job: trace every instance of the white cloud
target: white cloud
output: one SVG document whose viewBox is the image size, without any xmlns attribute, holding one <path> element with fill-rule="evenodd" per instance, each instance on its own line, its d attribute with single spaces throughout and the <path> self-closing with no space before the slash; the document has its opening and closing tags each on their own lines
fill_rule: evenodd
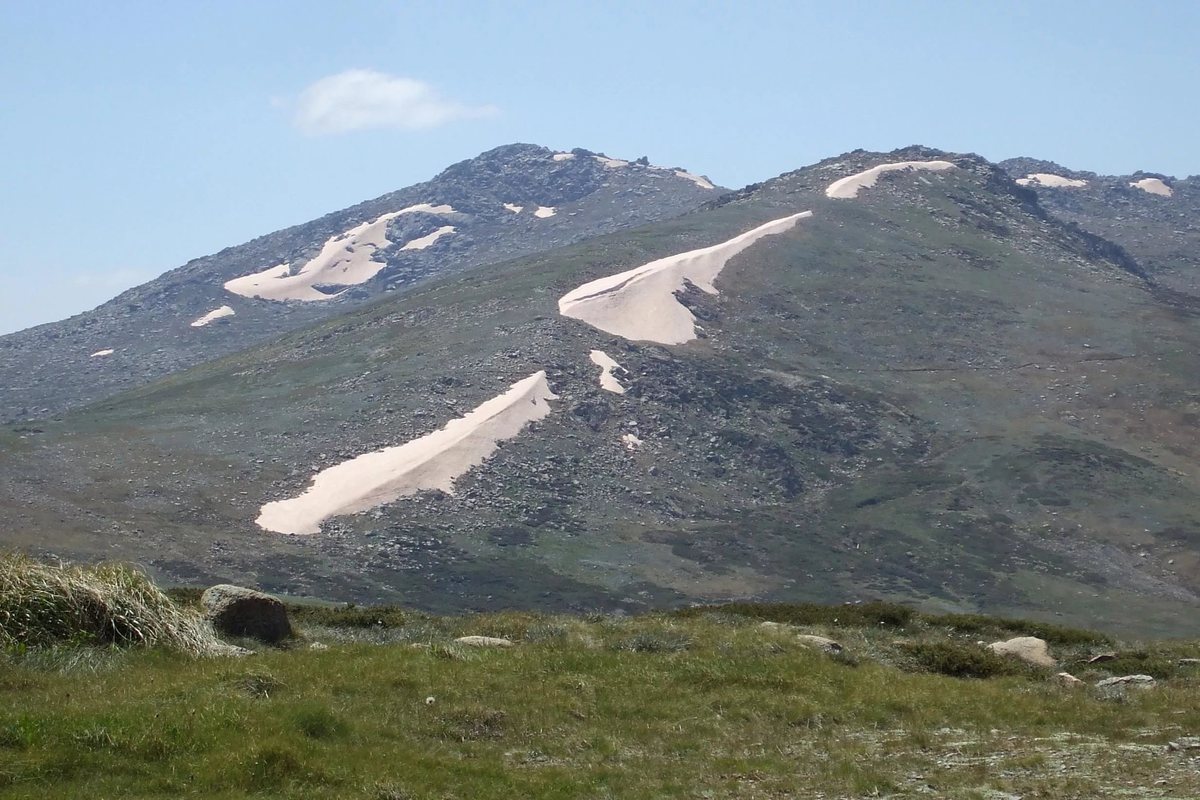
<svg viewBox="0 0 1200 800">
<path fill-rule="evenodd" d="M 434 128 L 453 121 L 491 116 L 499 111 L 493 106 L 469 106 L 444 98 L 429 84 L 415 79 L 390 75 L 372 70 L 353 69 L 320 79 L 303 90 L 298 99 L 294 122 L 301 131 L 313 135 L 338 134 L 358 130 L 377 128 L 414 130 Z"/>
</svg>

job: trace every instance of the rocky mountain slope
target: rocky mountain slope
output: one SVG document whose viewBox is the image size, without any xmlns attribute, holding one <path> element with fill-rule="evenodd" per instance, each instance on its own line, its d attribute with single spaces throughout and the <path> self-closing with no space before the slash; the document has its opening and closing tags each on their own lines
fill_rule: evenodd
<svg viewBox="0 0 1200 800">
<path fill-rule="evenodd" d="M 1179 179 L 1159 173 L 1140 172 L 1125 176 L 1107 176 L 1065 168 L 1053 162 L 1025 158 L 1007 160 L 1001 164 L 1016 180 L 1036 192 L 1042 205 L 1053 214 L 1119 244 L 1135 257 L 1157 284 L 1165 289 L 1200 297 L 1200 175 Z"/>
<path fill-rule="evenodd" d="M 1033 615 L 1139 632 L 1194 632 L 1200 577 L 1200 457 L 1197 301 L 1159 287 L 1155 275 L 1125 249 L 1050 214 L 1033 191 L 979 157 L 911 148 L 888 154 L 853 152 L 720 198 L 697 213 L 424 284 L 405 294 L 133 391 L 51 423 L 0 432 L 0 510 L 5 543 L 79 558 L 132 557 L 167 577 L 198 584 L 236 576 L 275 591 L 352 600 L 387 600 L 436 608 L 633 606 L 748 597 L 776 600 L 902 599 L 933 608 Z"/>
<path fill-rule="evenodd" d="M 581 150 L 561 154 L 531 144 L 504 146 L 452 166 L 433 179 L 193 261 L 73 318 L 0 337 L 0 422 L 45 417 L 241 349 L 345 311 L 383 294 L 407 289 L 429 278 L 533 253 L 682 213 L 719 194 L 709 181 L 683 170 L 615 159 Z"/>
</svg>

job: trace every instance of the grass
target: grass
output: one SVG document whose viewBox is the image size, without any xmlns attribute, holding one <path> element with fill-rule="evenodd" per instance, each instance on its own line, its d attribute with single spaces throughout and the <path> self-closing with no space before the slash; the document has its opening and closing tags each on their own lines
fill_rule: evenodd
<svg viewBox="0 0 1200 800">
<path fill-rule="evenodd" d="M 229 650 L 195 611 L 179 606 L 141 572 L 121 564 L 103 564 L 91 567 L 45 564 L 15 553 L 0 557 L 0 646 L 12 649 L 61 645 L 161 646 L 193 655 L 218 655 Z"/>
<path fill-rule="evenodd" d="M 1067 797 L 1111 796 L 1117 788 L 1156 786 L 1167 796 L 1196 796 L 1200 780 L 1187 759 L 1166 750 L 1165 741 L 1200 730 L 1200 677 L 1182 666 L 1165 671 L 1159 688 L 1121 695 L 1057 686 L 1048 670 L 1033 669 L 993 655 L 973 640 L 983 630 L 1020 630 L 1021 621 L 930 617 L 888 604 L 831 607 L 742 605 L 643 615 L 545 615 L 522 612 L 437 616 L 396 608 L 292 606 L 295 621 L 314 648 L 302 641 L 240 659 L 198 659 L 166 647 L 9 647 L 0 661 L 0 795 L 13 798 L 136 797 L 554 798 L 731 798 L 932 796 L 973 799 L 1004 794 Z M 1197 652 L 1194 644 L 1164 642 L 1128 649 L 1106 639 L 1119 657 L 1078 674 L 1101 678 L 1113 667 L 1175 664 Z M 1091 637 L 1063 629 L 1052 649 L 1066 665 L 1083 660 L 1096 648 Z M 846 649 L 837 657 L 804 647 L 793 634 L 798 631 L 835 637 Z M 469 634 L 505 636 L 518 644 L 506 650 L 478 650 L 453 642 Z M 762 621 L 785 621 L 789 627 L 762 627 Z"/>
</svg>

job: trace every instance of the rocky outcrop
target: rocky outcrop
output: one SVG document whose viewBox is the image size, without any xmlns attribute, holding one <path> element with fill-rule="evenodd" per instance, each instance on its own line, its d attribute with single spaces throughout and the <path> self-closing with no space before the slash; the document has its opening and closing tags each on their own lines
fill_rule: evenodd
<svg viewBox="0 0 1200 800">
<path fill-rule="evenodd" d="M 285 607 L 278 598 L 252 589 L 226 584 L 211 587 L 204 592 L 201 598 L 201 604 L 205 616 L 219 633 L 228 636 L 247 637 L 274 644 L 291 637 L 293 632 Z"/>
</svg>

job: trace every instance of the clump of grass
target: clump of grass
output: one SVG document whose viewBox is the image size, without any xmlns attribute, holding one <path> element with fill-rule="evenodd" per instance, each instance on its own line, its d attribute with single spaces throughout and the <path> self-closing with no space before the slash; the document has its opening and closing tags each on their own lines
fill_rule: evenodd
<svg viewBox="0 0 1200 800">
<path fill-rule="evenodd" d="M 1032 668 L 1014 659 L 1002 657 L 981 646 L 951 641 L 939 640 L 935 641 L 917 641 L 905 643 L 901 648 L 912 659 L 917 669 L 958 678 L 988 678 L 1015 675 L 1031 675 Z"/>
<path fill-rule="evenodd" d="M 642 631 L 617 640 L 611 644 L 611 648 L 620 651 L 647 653 L 668 653 L 681 652 L 690 648 L 692 644 L 692 638 L 682 633 L 667 631 Z"/>
<path fill-rule="evenodd" d="M 292 714 L 292 723 L 303 735 L 310 739 L 323 740 L 332 739 L 345 735 L 349 730 L 349 724 L 324 705 L 306 704 L 295 710 Z"/>
<path fill-rule="evenodd" d="M 120 564 L 103 564 L 92 567 L 44 564 L 19 554 L 0 556 L 0 646 L 9 649 L 39 648 L 60 645 L 107 645 L 149 647 L 159 646 L 198 656 L 226 654 L 231 651 L 195 611 L 181 608 L 140 571 Z"/>
<path fill-rule="evenodd" d="M 223 681 L 228 685 L 252 697 L 261 698 L 268 698 L 284 687 L 283 682 L 270 672 L 259 670 L 252 670 L 244 673 L 230 674 L 223 677 Z"/>
</svg>

